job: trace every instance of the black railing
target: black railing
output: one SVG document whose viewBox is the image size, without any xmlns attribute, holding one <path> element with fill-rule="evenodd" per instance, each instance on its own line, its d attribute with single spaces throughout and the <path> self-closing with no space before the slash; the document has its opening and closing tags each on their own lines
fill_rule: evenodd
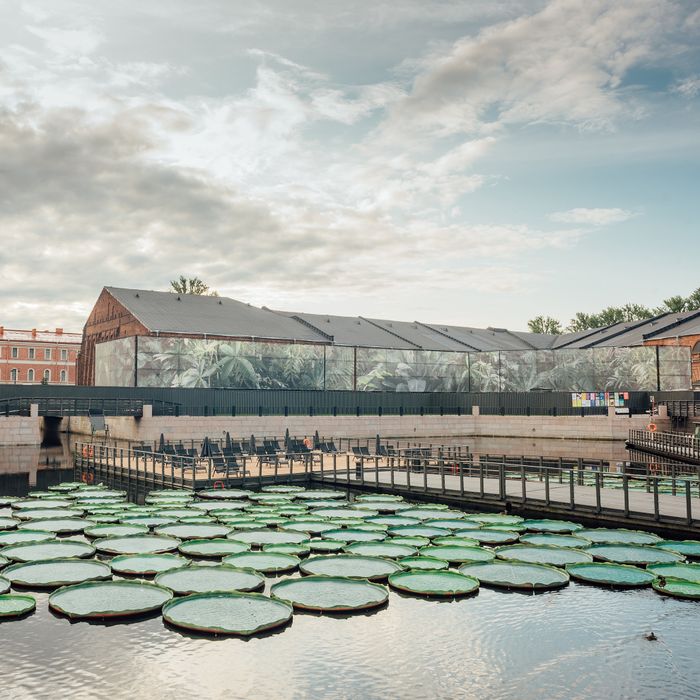
<svg viewBox="0 0 700 700">
<path fill-rule="evenodd" d="M 107 416 L 124 416 L 143 417 L 143 405 L 152 405 L 153 415 L 177 415 L 178 407 L 173 403 L 157 400 L 149 400 L 128 398 L 104 397 L 98 395 L 88 398 L 52 397 L 48 396 L 30 397 L 20 397 L 0 399 L 0 416 L 9 416 L 14 415 L 29 416 L 31 412 L 31 405 L 36 404 L 38 408 L 38 415 L 46 417 L 83 416 L 98 413 Z"/>
</svg>

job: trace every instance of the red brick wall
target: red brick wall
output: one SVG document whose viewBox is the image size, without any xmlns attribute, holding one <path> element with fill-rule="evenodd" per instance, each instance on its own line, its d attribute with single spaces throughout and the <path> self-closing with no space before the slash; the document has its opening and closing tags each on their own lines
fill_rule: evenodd
<svg viewBox="0 0 700 700">
<path fill-rule="evenodd" d="M 700 342 L 700 335 L 689 335 L 671 338 L 653 339 L 645 341 L 645 345 L 658 346 L 670 346 L 677 347 L 679 346 L 691 348 L 691 353 L 696 344 Z M 693 386 L 700 385 L 700 353 L 696 353 L 691 354 L 691 378 Z"/>
<path fill-rule="evenodd" d="M 76 378 L 76 360 L 79 346 L 73 343 L 59 342 L 39 342 L 35 340 L 6 339 L 0 338 L 0 383 L 12 383 L 12 369 L 17 369 L 17 383 L 41 383 L 45 370 L 50 370 L 49 384 L 75 384 Z M 45 360 L 44 352 L 47 348 L 51 350 L 51 356 L 49 360 Z M 61 382 L 61 370 L 66 371 L 66 382 Z M 63 361 L 61 351 L 66 349 L 67 359 Z M 13 348 L 17 348 L 17 357 L 13 357 Z M 33 379 L 30 379 L 30 370 L 33 370 Z M 31 358 L 31 350 L 34 350 L 34 358 Z"/>
<path fill-rule="evenodd" d="M 77 365 L 77 383 L 81 385 L 94 385 L 95 369 L 95 345 L 100 342 L 138 335 L 151 335 L 147 328 L 142 324 L 107 291 L 103 289 L 88 318 L 83 331 L 83 338 Z"/>
</svg>

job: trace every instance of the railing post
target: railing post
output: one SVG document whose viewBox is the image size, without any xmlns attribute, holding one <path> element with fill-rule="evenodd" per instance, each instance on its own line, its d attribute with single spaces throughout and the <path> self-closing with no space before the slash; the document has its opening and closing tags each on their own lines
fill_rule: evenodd
<svg viewBox="0 0 700 700">
<path fill-rule="evenodd" d="M 692 509 L 691 486 L 690 481 L 686 481 L 685 483 L 686 511 L 686 515 L 687 523 L 690 527 L 692 524 Z"/>
<path fill-rule="evenodd" d="M 595 471 L 595 484 L 596 506 L 596 513 L 600 514 L 601 510 L 601 485 L 600 476 L 601 476 L 599 471 Z"/>
<path fill-rule="evenodd" d="M 550 467 L 545 467 L 544 470 L 544 474 L 545 496 L 545 503 L 548 507 L 550 504 L 550 492 L 549 483 Z"/>
<path fill-rule="evenodd" d="M 624 515 L 627 519 L 629 516 L 629 477 L 627 473 L 623 473 L 622 477 L 623 489 Z"/>
<path fill-rule="evenodd" d="M 505 500 L 506 495 L 505 471 L 505 461 L 499 465 L 498 473 L 499 485 L 499 496 L 500 500 Z"/>
<path fill-rule="evenodd" d="M 378 489 L 380 483 L 379 478 L 379 457 L 377 456 L 376 455 L 374 459 L 375 463 L 375 485 Z"/>
<path fill-rule="evenodd" d="M 520 465 L 521 469 L 521 494 L 523 503 L 527 502 L 526 501 L 526 487 L 525 468 L 522 456 Z"/>
<path fill-rule="evenodd" d="M 570 503 L 570 509 L 573 511 L 575 508 L 575 479 L 573 467 L 569 473 L 569 481 Z"/>
<path fill-rule="evenodd" d="M 657 522 L 660 518 L 659 507 L 659 501 L 658 480 L 657 476 L 653 481 L 654 510 L 654 517 Z"/>
</svg>

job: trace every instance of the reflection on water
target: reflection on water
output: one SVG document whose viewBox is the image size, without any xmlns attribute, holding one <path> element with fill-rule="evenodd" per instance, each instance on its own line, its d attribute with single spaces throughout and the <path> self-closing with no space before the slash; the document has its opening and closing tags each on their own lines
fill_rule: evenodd
<svg viewBox="0 0 700 700">
<path fill-rule="evenodd" d="M 700 696 L 700 664 L 696 663 L 700 636 L 700 603 L 663 598 L 650 590 L 621 592 L 574 584 L 560 591 L 533 595 L 507 593 L 484 589 L 469 599 L 438 602 L 391 593 L 388 607 L 371 614 L 343 618 L 295 613 L 292 624 L 280 632 L 249 640 L 197 638 L 166 628 L 161 618 L 109 625 L 70 622 L 47 612 L 47 594 L 37 593 L 37 612 L 29 618 L 0 624 L 3 687 L 13 689 L 12 698 L 100 697 L 199 698 L 457 698 L 696 698 Z M 656 642 L 647 641 L 644 636 L 651 629 L 659 636 Z"/>
</svg>

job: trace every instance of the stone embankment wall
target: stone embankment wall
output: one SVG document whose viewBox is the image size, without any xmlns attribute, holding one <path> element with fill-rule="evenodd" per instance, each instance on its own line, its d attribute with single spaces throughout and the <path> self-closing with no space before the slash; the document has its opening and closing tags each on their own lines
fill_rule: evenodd
<svg viewBox="0 0 700 700">
<path fill-rule="evenodd" d="M 158 440 L 162 433 L 167 440 L 200 440 L 205 436 L 220 438 L 228 431 L 233 439 L 254 435 L 258 438 L 283 436 L 287 428 L 292 436 L 312 436 L 317 430 L 322 437 L 367 438 L 378 434 L 384 439 L 401 438 L 405 439 L 471 437 L 511 437 L 549 439 L 621 441 L 627 439 L 629 430 L 645 428 L 650 418 L 644 415 L 622 416 L 521 416 L 488 416 L 478 415 L 456 416 L 365 416 L 361 417 L 345 416 L 188 417 L 150 417 L 147 410 L 143 418 L 108 417 L 107 422 L 111 438 L 135 441 L 152 442 Z M 63 429 L 78 434 L 90 435 L 89 419 L 82 417 L 65 418 Z M 655 419 L 659 430 L 671 429 L 667 419 Z"/>
<path fill-rule="evenodd" d="M 37 406 L 32 405 L 31 416 L 0 416 L 0 445 L 18 446 L 25 445 L 41 445 L 41 420 L 38 416 Z"/>
</svg>

